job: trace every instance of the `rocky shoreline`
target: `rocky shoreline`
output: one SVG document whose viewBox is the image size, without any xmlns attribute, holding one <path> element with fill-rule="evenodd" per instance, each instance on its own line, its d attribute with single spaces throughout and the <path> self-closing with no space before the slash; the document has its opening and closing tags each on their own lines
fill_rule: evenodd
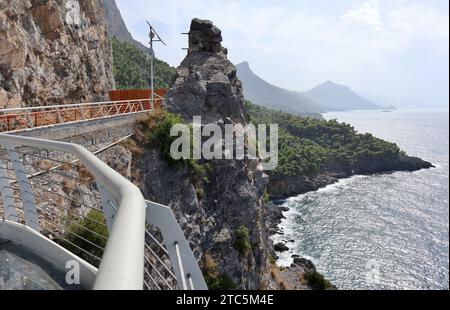
<svg viewBox="0 0 450 310">
<path fill-rule="evenodd" d="M 311 191 L 315 191 L 326 186 L 331 185 L 342 179 L 357 175 L 372 175 L 382 173 L 390 173 L 402 171 L 407 171 L 411 172 L 423 169 L 435 168 L 433 164 L 416 157 L 402 155 L 397 158 L 392 160 L 375 161 L 370 159 L 362 160 L 353 166 L 343 165 L 337 162 L 331 162 L 319 172 L 315 174 L 307 176 L 287 176 L 276 174 L 270 176 L 268 187 L 270 199 L 275 200 L 286 199 L 293 196 L 304 194 Z"/>
<path fill-rule="evenodd" d="M 362 161 L 353 167 L 342 167 L 335 163 L 331 164 L 324 170 L 314 175 L 308 176 L 288 176 L 274 175 L 270 177 L 268 187 L 271 199 L 276 200 L 280 200 L 314 191 L 337 182 L 342 179 L 357 175 L 372 175 L 380 173 L 391 173 L 399 171 L 409 171 L 411 172 L 423 169 L 433 168 L 434 165 L 417 157 L 402 155 L 398 159 L 390 161 L 368 161 L 364 162 Z M 298 281 L 306 272 L 316 271 L 316 268 L 311 261 L 298 255 L 292 255 L 293 261 L 290 267 L 280 269 L 277 273 L 277 277 L 282 279 L 290 289 L 310 289 L 311 287 L 305 286 Z M 265 204 L 265 223 L 267 231 L 271 237 L 276 234 L 283 234 L 280 230 L 279 225 L 284 217 L 283 212 L 289 211 L 288 207 L 271 204 Z M 275 244 L 270 238 L 270 252 L 273 258 L 278 258 L 277 253 L 289 250 L 288 244 L 281 242 Z M 333 284 L 331 289 L 337 289 Z"/>
<path fill-rule="evenodd" d="M 298 255 L 292 255 L 293 260 L 289 267 L 279 267 L 273 262 L 271 273 L 272 280 L 269 284 L 269 289 L 283 289 L 298 290 L 325 289 L 323 288 L 315 287 L 314 284 L 310 283 L 304 279 L 306 274 L 310 273 L 317 274 L 317 270 L 313 262 Z M 271 240 L 270 236 L 281 233 L 278 227 L 284 217 L 283 212 L 288 211 L 289 207 L 279 206 L 271 203 L 264 205 L 265 224 L 269 237 L 269 252 L 274 260 L 278 258 L 277 253 L 283 251 L 290 250 L 284 243 L 275 243 Z M 330 287 L 326 289 L 337 289 L 337 287 L 330 283 Z"/>
</svg>

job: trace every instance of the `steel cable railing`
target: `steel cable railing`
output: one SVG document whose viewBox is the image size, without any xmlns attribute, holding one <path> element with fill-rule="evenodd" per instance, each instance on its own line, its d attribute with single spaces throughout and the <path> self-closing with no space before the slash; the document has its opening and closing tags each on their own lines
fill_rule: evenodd
<svg viewBox="0 0 450 310">
<path fill-rule="evenodd" d="M 180 228 L 169 208 L 144 200 L 139 190 L 125 178 L 80 146 L 59 142 L 0 134 L 0 220 L 0 237 L 6 231 L 3 225 L 21 225 L 34 231 L 49 240 L 54 247 L 62 247 L 92 270 L 96 270 L 94 281 L 85 286 L 99 289 L 200 289 L 206 289 L 206 285 L 196 262 Z"/>
</svg>

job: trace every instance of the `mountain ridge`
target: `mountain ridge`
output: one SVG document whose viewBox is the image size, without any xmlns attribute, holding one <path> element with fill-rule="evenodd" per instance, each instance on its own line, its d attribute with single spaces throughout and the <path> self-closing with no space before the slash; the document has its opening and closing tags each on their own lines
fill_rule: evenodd
<svg viewBox="0 0 450 310">
<path fill-rule="evenodd" d="M 350 87 L 333 82 L 329 80 L 309 90 L 302 93 L 303 95 L 322 106 L 325 110 L 330 111 L 359 110 L 372 110 L 381 109 L 382 107 L 377 105 L 369 100 L 364 98 L 352 90 Z"/>
<path fill-rule="evenodd" d="M 256 104 L 270 108 L 281 110 L 285 112 L 300 114 L 317 114 L 323 112 L 323 110 L 310 100 L 294 92 L 274 85 L 262 79 L 251 70 L 248 62 L 243 62 L 236 66 L 239 79 L 243 82 L 244 96 L 249 100 Z"/>
<path fill-rule="evenodd" d="M 247 99 L 258 105 L 290 113 L 305 114 L 350 110 L 371 110 L 382 109 L 382 107 L 364 98 L 352 90 L 350 87 L 333 82 L 329 80 L 307 91 L 295 91 L 286 89 L 272 84 L 266 81 L 253 72 L 248 61 L 244 61 L 236 66 L 238 71 L 238 76 L 243 81 L 244 93 Z"/>
<path fill-rule="evenodd" d="M 107 30 L 110 37 L 115 37 L 120 40 L 131 44 L 139 49 L 145 53 L 150 54 L 150 49 L 140 42 L 134 39 L 127 27 L 115 0 L 101 0 L 104 8 L 107 25 Z"/>
</svg>

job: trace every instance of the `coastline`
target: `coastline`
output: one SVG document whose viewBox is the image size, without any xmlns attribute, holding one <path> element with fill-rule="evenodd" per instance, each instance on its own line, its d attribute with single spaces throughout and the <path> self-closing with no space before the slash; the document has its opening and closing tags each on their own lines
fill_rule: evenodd
<svg viewBox="0 0 450 310">
<path fill-rule="evenodd" d="M 271 200 L 282 200 L 317 190 L 336 183 L 340 180 L 360 175 L 362 176 L 366 175 L 386 174 L 404 171 L 408 172 L 412 172 L 424 169 L 436 168 L 435 165 L 418 157 L 408 156 L 402 156 L 391 161 L 375 161 L 365 160 L 353 166 L 343 166 L 335 162 L 330 163 L 325 169 L 315 174 L 302 176 L 294 176 L 274 175 L 270 177 L 268 187 L 269 194 Z"/>
<path fill-rule="evenodd" d="M 289 250 L 289 242 L 294 240 L 285 240 L 276 243 L 273 238 L 274 235 L 285 235 L 280 225 L 282 220 L 286 218 L 285 213 L 291 209 L 286 206 L 277 203 L 311 192 L 315 192 L 323 190 L 330 186 L 336 185 L 344 181 L 359 177 L 370 176 L 381 174 L 388 174 L 398 172 L 412 172 L 424 169 L 435 168 L 436 166 L 417 157 L 404 156 L 408 160 L 412 159 L 415 164 L 423 167 L 414 170 L 412 166 L 407 169 L 390 170 L 380 172 L 352 174 L 325 172 L 319 173 L 312 177 L 295 177 L 289 180 L 283 179 L 290 184 L 294 184 L 295 194 L 291 195 L 280 195 L 265 205 L 266 221 L 266 226 L 269 236 L 270 252 L 277 262 L 280 253 Z M 286 266 L 275 263 L 276 267 L 283 273 L 283 279 L 296 279 L 301 278 L 304 273 L 311 270 L 316 271 L 314 262 L 302 256 L 298 253 L 294 253 L 290 258 L 290 262 Z M 291 287 L 295 287 L 295 281 L 290 281 Z M 331 289 L 338 289 L 333 283 Z M 298 289 L 303 287 L 297 286 Z M 273 192 L 269 192 L 271 196 Z"/>
</svg>

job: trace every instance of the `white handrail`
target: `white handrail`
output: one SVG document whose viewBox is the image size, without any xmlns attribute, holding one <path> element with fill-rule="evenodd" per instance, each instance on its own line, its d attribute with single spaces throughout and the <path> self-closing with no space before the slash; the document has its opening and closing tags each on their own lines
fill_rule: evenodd
<svg viewBox="0 0 450 310">
<path fill-rule="evenodd" d="M 170 208 L 166 206 L 150 201 L 146 201 L 147 205 L 147 223 L 155 226 L 159 228 L 164 240 L 176 277 L 178 281 L 179 289 L 187 290 L 186 277 L 190 283 L 195 283 L 195 288 L 199 290 L 206 290 L 207 286 L 201 271 L 188 243 Z M 190 285 L 192 290 L 194 289 L 194 285 Z"/>
<path fill-rule="evenodd" d="M 33 231 L 40 235 L 42 223 L 47 230 L 58 223 L 47 224 L 48 219 L 41 212 L 49 212 L 53 215 L 62 216 L 47 208 L 48 204 L 66 210 L 70 210 L 39 191 L 48 191 L 40 182 L 56 184 L 60 183 L 63 192 L 67 189 L 77 191 L 76 186 L 66 186 L 62 180 L 46 180 L 42 175 L 59 167 L 62 171 L 56 175 L 71 177 L 65 164 L 78 169 L 84 166 L 95 179 L 96 187 L 92 184 L 92 177 L 89 185 L 98 195 L 81 190 L 90 200 L 93 196 L 102 208 L 107 225 L 92 219 L 89 220 L 109 228 L 109 236 L 104 238 L 106 245 L 104 249 L 95 242 L 89 242 L 98 249 L 103 249 L 103 255 L 90 253 L 87 249 L 70 243 L 83 253 L 66 251 L 94 271 L 95 281 L 88 277 L 88 281 L 83 281 L 86 288 L 101 289 L 126 289 L 141 290 L 144 285 L 148 288 L 208 289 L 197 262 L 187 241 L 170 208 L 150 201 L 145 201 L 140 190 L 128 180 L 111 168 L 89 151 L 81 146 L 74 144 L 6 134 L 0 134 L 0 144 L 5 150 L 0 162 L 0 192 L 3 203 L 5 221 L 0 223 L 0 235 L 14 225 L 23 228 L 23 232 Z M 56 166 L 44 169 L 32 162 L 33 157 L 57 162 Z M 56 196 L 92 210 L 93 204 L 84 204 L 60 193 L 55 188 L 51 191 Z M 45 151 L 43 156 L 17 150 L 23 147 Z M 95 257 L 100 264 L 98 271 L 83 254 Z M 84 241 L 88 239 L 62 226 L 65 231 Z M 60 232 L 52 230 L 63 241 L 72 242 Z M 8 237 L 19 242 L 24 239 L 16 234 Z M 47 257 L 52 262 L 56 249 L 48 252 L 51 257 Z M 65 157 L 55 154 L 59 152 L 76 157 Z M 82 182 L 87 178 L 79 176 L 74 178 Z M 49 239 L 45 247 L 55 246 Z M 33 176 L 43 179 L 28 181 Z M 25 225 L 20 219 L 19 213 L 25 221 Z M 32 197 L 23 197 L 24 192 Z M 166 262 L 167 257 L 170 261 L 170 267 Z M 16 203 L 16 199 L 21 199 L 21 203 Z M 158 235 L 152 236 L 153 230 Z M 83 228 L 91 233 L 91 229 Z M 13 188 L 18 192 L 12 193 Z M 152 280 L 150 284 L 145 280 Z M 34 169 L 40 170 L 33 173 Z M 13 172 L 17 175 L 14 179 Z"/>
<path fill-rule="evenodd" d="M 113 197 L 119 202 L 119 207 L 107 242 L 93 289 L 143 289 L 144 248 L 145 236 L 146 203 L 139 189 L 83 147 L 73 144 L 4 134 L 0 134 L 0 142 L 5 142 L 17 146 L 26 146 L 39 148 L 43 147 L 76 155 L 95 177 L 99 187 L 103 186 L 108 192 Z"/>
</svg>

